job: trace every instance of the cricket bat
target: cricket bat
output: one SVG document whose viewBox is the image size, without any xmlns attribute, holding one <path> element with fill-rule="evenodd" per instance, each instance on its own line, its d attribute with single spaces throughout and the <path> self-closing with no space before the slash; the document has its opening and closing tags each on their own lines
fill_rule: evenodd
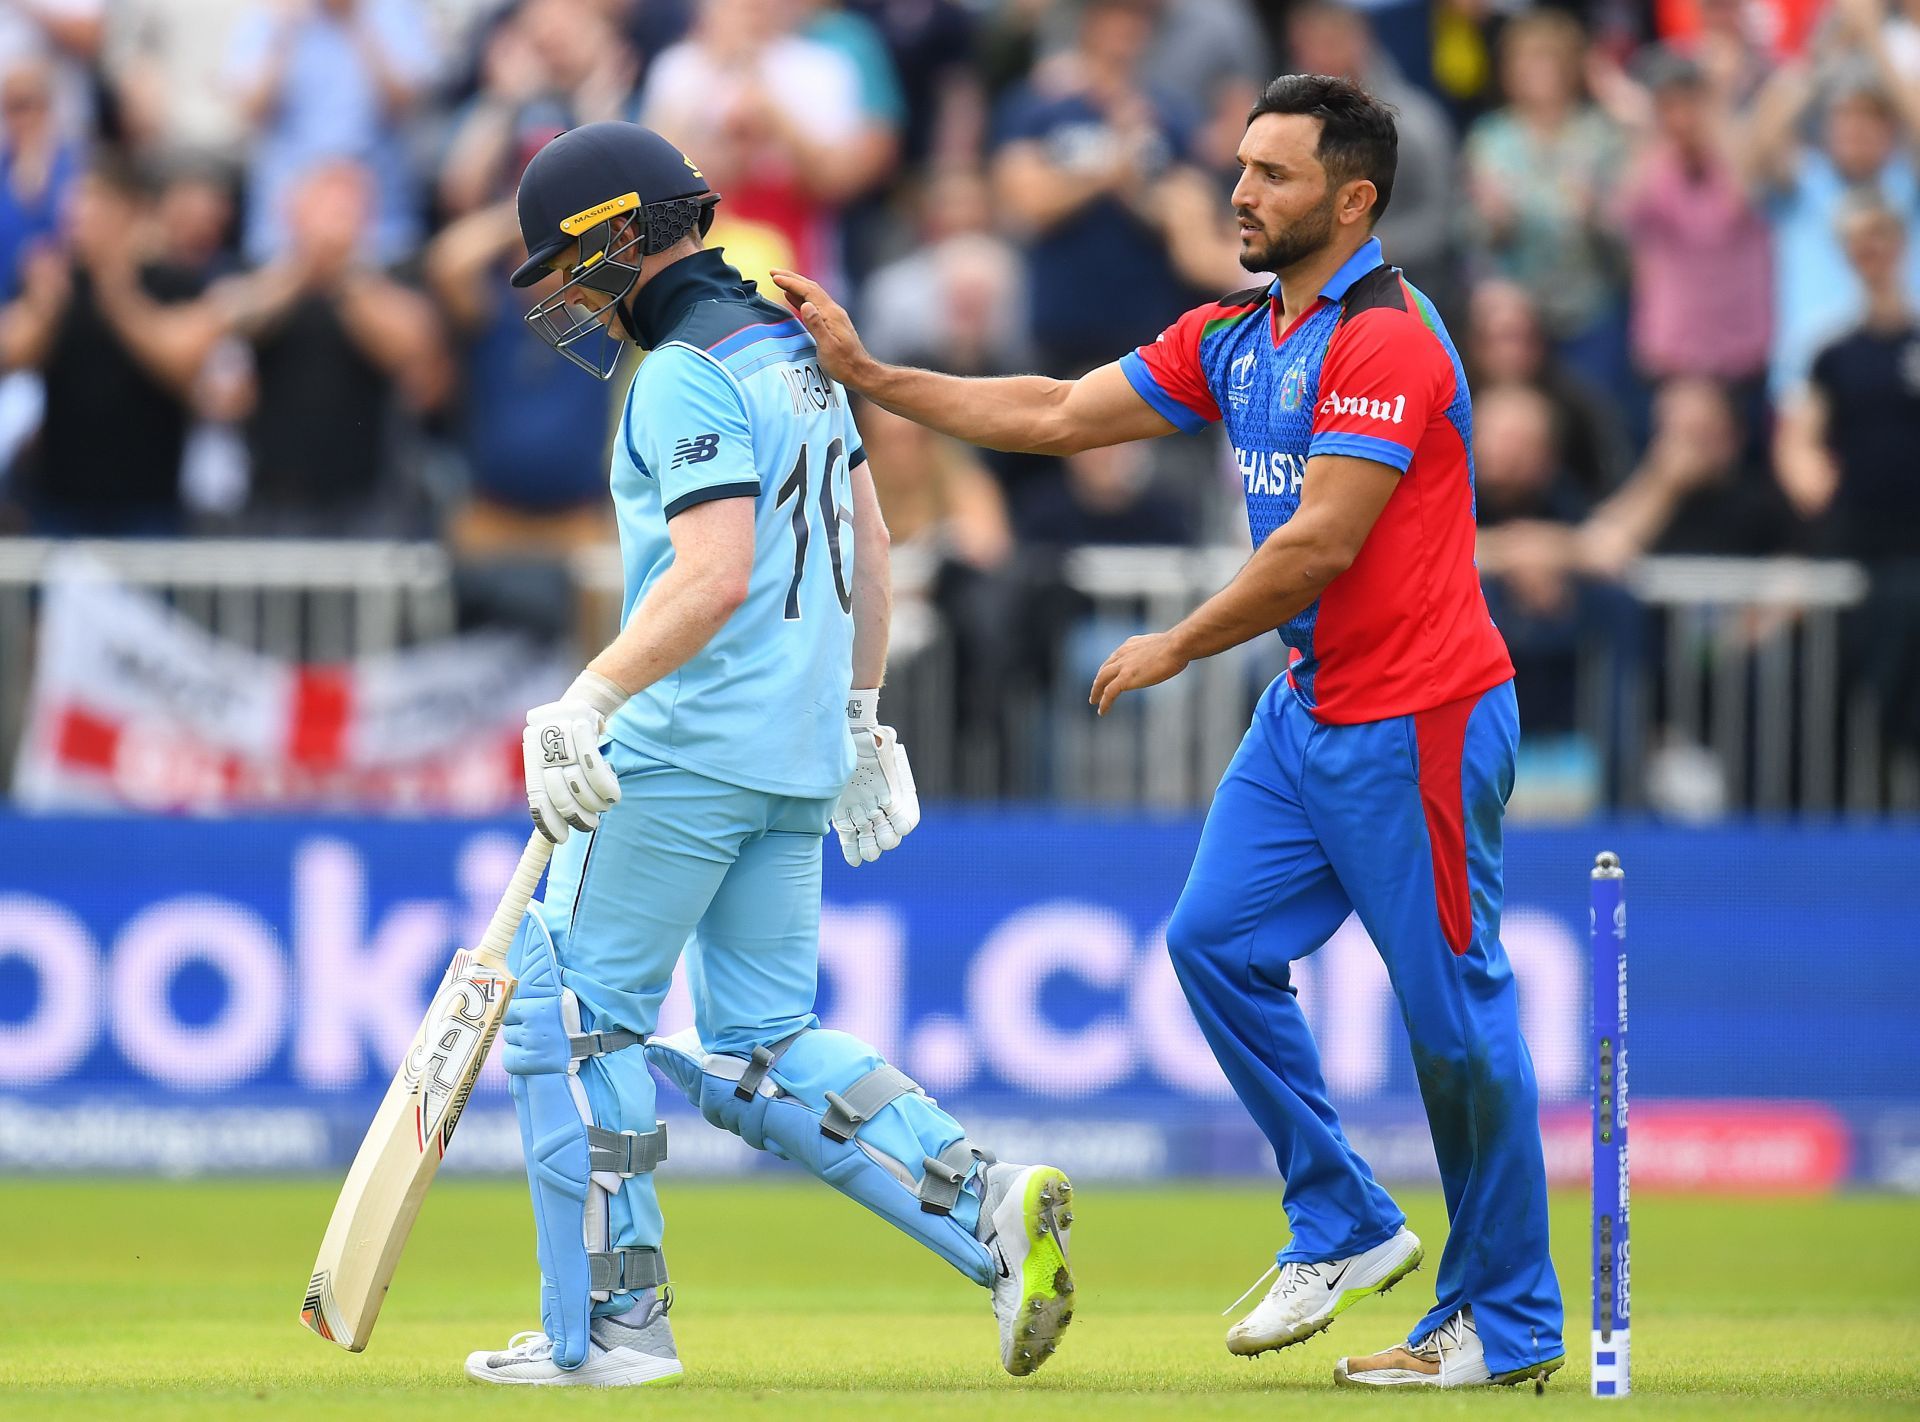
<svg viewBox="0 0 1920 1422">
<path fill-rule="evenodd" d="M 301 1322 L 321 1337 L 355 1353 L 366 1347 L 403 1249 L 517 985 L 507 970 L 507 953 L 552 852 L 553 844 L 537 831 L 529 839 L 513 877 L 478 947 L 455 954 L 421 1025 L 356 1154 L 323 1238 L 300 1313 Z"/>
</svg>

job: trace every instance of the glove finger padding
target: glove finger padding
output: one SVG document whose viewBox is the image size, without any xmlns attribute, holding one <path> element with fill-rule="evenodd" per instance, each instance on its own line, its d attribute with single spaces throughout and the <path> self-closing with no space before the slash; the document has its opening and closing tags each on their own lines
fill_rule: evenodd
<svg viewBox="0 0 1920 1422">
<path fill-rule="evenodd" d="M 889 789 L 886 817 L 892 830 L 902 839 L 920 823 L 921 814 L 916 787 L 907 753 L 893 727 L 879 727 L 880 744 L 878 758 L 883 777 Z"/>
<path fill-rule="evenodd" d="M 581 763 L 588 785 L 600 802 L 597 809 L 604 810 L 619 802 L 622 794 L 618 776 L 597 748 L 591 748 L 581 757 Z"/>
<path fill-rule="evenodd" d="M 528 808 L 534 827 L 555 845 L 564 843 L 570 833 L 569 826 L 555 814 L 543 795 L 535 793 L 528 796 Z"/>
<path fill-rule="evenodd" d="M 834 822 L 843 856 L 850 867 L 857 867 L 862 861 L 858 846 L 858 839 L 850 821 L 843 821 L 836 816 Z"/>
</svg>

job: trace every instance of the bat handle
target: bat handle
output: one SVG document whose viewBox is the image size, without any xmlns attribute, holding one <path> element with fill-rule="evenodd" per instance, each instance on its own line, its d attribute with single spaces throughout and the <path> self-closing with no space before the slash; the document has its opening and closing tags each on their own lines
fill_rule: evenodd
<svg viewBox="0 0 1920 1422">
<path fill-rule="evenodd" d="M 497 966 L 505 963 L 509 948 L 553 851 L 554 844 L 537 830 L 529 837 L 510 883 L 494 913 L 476 952 L 476 958 Z"/>
</svg>

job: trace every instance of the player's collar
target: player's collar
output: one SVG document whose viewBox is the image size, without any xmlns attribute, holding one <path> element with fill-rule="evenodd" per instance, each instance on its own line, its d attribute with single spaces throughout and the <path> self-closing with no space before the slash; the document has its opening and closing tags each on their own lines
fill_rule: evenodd
<svg viewBox="0 0 1920 1422">
<path fill-rule="evenodd" d="M 689 308 L 701 300 L 735 298 L 752 294 L 754 286 L 726 261 L 720 248 L 704 248 L 669 265 L 651 277 L 630 302 L 640 346 L 651 349 L 665 337 Z"/>
<path fill-rule="evenodd" d="M 1377 237 L 1371 237 L 1342 265 L 1321 289 L 1320 295 L 1336 302 L 1341 300 L 1352 286 L 1362 277 L 1384 263 L 1382 245 Z"/>
</svg>

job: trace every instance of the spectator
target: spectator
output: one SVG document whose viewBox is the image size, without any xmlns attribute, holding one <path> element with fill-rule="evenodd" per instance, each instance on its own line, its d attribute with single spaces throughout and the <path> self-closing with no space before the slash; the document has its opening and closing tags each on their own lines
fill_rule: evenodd
<svg viewBox="0 0 1920 1422">
<path fill-rule="evenodd" d="M 1759 383 L 1770 350 L 1772 273 L 1769 230 L 1748 194 L 1731 150 L 1733 115 L 1717 106 L 1703 71 L 1690 61 L 1668 57 L 1652 73 L 1654 132 L 1636 160 L 1622 192 L 1621 224 L 1628 237 L 1634 277 L 1632 319 L 1634 353 L 1640 375 L 1653 382 L 1677 376 L 1707 376 L 1729 381 Z"/>
<path fill-rule="evenodd" d="M 1376 46 L 1365 15 L 1331 0 L 1311 0 L 1288 13 L 1287 42 L 1296 71 L 1330 74 L 1353 79 L 1396 109 L 1399 153 L 1391 207 L 1376 228 L 1389 259 L 1444 308 L 1454 281 L 1450 233 L 1456 204 L 1454 135 L 1445 113 L 1431 96 L 1405 81 L 1392 60 Z"/>
<path fill-rule="evenodd" d="M 1689 34 L 1673 36 L 1674 49 L 1697 62 L 1710 86 L 1736 113 L 1749 109 L 1776 60 L 1760 36 L 1756 8 L 1744 0 L 1693 0 L 1697 24 Z"/>
<path fill-rule="evenodd" d="M 858 77 L 860 107 L 864 120 L 861 141 L 877 149 L 871 161 L 877 178 L 884 176 L 899 156 L 898 135 L 906 120 L 906 98 L 886 43 L 874 22 L 866 15 L 835 0 L 787 0 L 794 7 L 796 34 L 837 51 L 852 65 Z"/>
<path fill-rule="evenodd" d="M 192 405 L 198 421 L 189 430 L 180 473 L 181 497 L 191 523 L 218 527 L 238 510 L 246 497 L 248 455 L 240 426 L 253 396 L 251 361 L 243 341 L 224 332 L 203 363 L 192 388 Z M 211 161 L 182 158 L 171 163 L 158 196 L 152 229 L 157 259 L 204 287 L 238 270 L 232 236 L 237 208 L 226 168 Z"/>
<path fill-rule="evenodd" d="M 1779 70 L 1762 92 L 1749 125 L 1746 161 L 1750 181 L 1769 190 L 1775 245 L 1775 335 L 1769 385 L 1776 400 L 1788 396 L 1804 380 L 1812 357 L 1824 341 L 1858 320 L 1865 296 L 1839 241 L 1836 223 L 1850 191 L 1875 190 L 1909 227 L 1920 214 L 1920 183 L 1916 183 L 1911 152 L 1902 145 L 1902 122 L 1913 132 L 1920 117 L 1920 98 L 1905 85 L 1886 83 L 1884 73 L 1851 78 L 1827 104 L 1819 121 L 1819 144 L 1803 141 L 1800 129 L 1819 96 L 1817 77 L 1810 65 L 1794 64 Z M 1879 29 L 1862 25 L 1856 42 L 1866 59 L 1884 71 L 1887 55 Z M 1908 252 L 1907 293 L 1910 301 L 1920 297 L 1920 251 Z M 1837 30 L 1831 44 L 1845 43 Z"/>
<path fill-rule="evenodd" d="M 1031 355 L 1025 329 L 1026 290 L 1018 252 L 991 231 L 990 193 L 984 177 L 976 171 L 950 170 L 935 177 L 921 196 L 918 243 L 910 253 L 872 275 L 863 294 L 867 345 L 884 359 L 969 375 L 1011 374 L 1031 367 Z"/>
<path fill-rule="evenodd" d="M 439 323 L 425 298 L 362 261 L 374 219 L 376 179 L 357 165 L 334 161 L 311 172 L 291 192 L 284 221 L 289 240 L 272 265 L 224 284 L 216 293 L 228 320 L 252 347 L 258 393 L 246 424 L 252 480 L 243 524 L 254 532 L 313 535 L 390 534 L 411 525 L 410 490 L 395 467 L 396 414 L 430 408 L 444 396 L 447 373 Z"/>
<path fill-rule="evenodd" d="M 1026 241 L 1033 336 L 1048 374 L 1075 377 L 1170 324 L 1192 300 L 1171 261 L 1157 186 L 1183 168 L 1193 133 L 1193 118 L 1177 100 L 1144 89 L 1138 74 L 1153 31 L 1153 13 L 1137 0 L 1090 0 L 1081 17 L 1077 48 L 1054 63 L 1051 80 L 1029 84 L 1009 97 L 1001 114 L 994 177 L 999 206 Z"/>
<path fill-rule="evenodd" d="M 1635 558 L 1647 553 L 1742 557 L 1777 554 L 1792 538 L 1792 514 L 1766 470 L 1746 460 L 1747 441 L 1736 404 L 1723 384 L 1703 377 L 1681 377 L 1666 383 L 1654 401 L 1653 435 L 1643 460 L 1622 487 L 1595 510 L 1580 530 L 1581 563 L 1588 571 L 1617 578 Z"/>
<path fill-rule="evenodd" d="M 1185 545 L 1191 539 L 1191 522 L 1185 505 L 1154 490 L 1151 479 L 1151 462 L 1146 449 L 1135 443 L 1088 450 L 1065 458 L 1065 480 L 1052 485 L 1030 501 L 1023 518 L 1023 535 L 1032 543 L 1060 549 L 1087 546 L 1140 545 Z"/>
<path fill-rule="evenodd" d="M 887 48 L 906 105 L 900 139 L 902 160 L 915 166 L 929 162 L 935 169 L 977 161 L 984 141 L 984 94 L 975 59 L 978 23 L 973 8 L 959 0 L 915 0 L 915 4 L 893 0 L 846 0 L 847 10 L 865 16 L 878 30 Z"/>
<path fill-rule="evenodd" d="M 638 79 L 642 81 L 654 59 L 685 37 L 695 18 L 698 0 L 598 0 L 601 6 L 620 27 L 638 65 Z"/>
<path fill-rule="evenodd" d="M 906 100 L 885 41 L 871 19 L 835 0 L 786 0 L 794 9 L 797 34 L 839 52 L 853 67 L 859 79 L 861 121 L 852 145 L 870 175 L 866 185 L 850 193 L 844 221 L 840 224 L 838 257 L 842 268 L 853 282 L 865 278 L 882 260 L 898 227 L 892 209 L 880 200 L 879 186 L 900 160 L 900 134 L 907 118 Z"/>
<path fill-rule="evenodd" d="M 897 556 L 929 558 L 939 565 L 956 564 L 974 574 L 989 575 L 1003 567 L 1014 550 L 1006 506 L 994 479 L 974 449 L 864 401 L 856 409 L 857 422 Z"/>
<path fill-rule="evenodd" d="M 1920 447 L 1920 332 L 1907 275 L 1909 228 L 1894 208 L 1869 195 L 1855 198 L 1841 221 L 1846 258 L 1867 293 L 1865 314 L 1855 326 L 1820 351 L 1812 363 L 1809 379 L 1787 407 L 1779 431 L 1777 466 L 1783 487 L 1802 516 L 1828 519 L 1824 545 L 1834 554 L 1874 561 L 1920 557 L 1920 479 L 1915 472 L 1915 450 Z"/>
<path fill-rule="evenodd" d="M 197 296 L 201 285 L 190 272 L 145 259 L 138 246 L 141 196 L 126 169 L 103 159 L 77 181 L 66 222 L 66 248 L 41 247 L 27 259 L 21 294 L 0 313 L 0 362 L 7 370 L 38 369 L 45 383 L 45 411 L 37 445 L 27 456 L 25 500 L 35 530 L 52 535 L 113 536 L 171 533 L 180 528 L 180 461 L 190 419 L 190 391 L 219 334 L 217 320 Z"/>
<path fill-rule="evenodd" d="M 491 557 L 522 552 L 556 554 L 605 541 L 610 532 L 606 516 L 607 438 L 611 414 L 607 386 L 569 363 L 558 360 L 525 329 L 524 314 L 559 285 L 557 275 L 528 288 L 512 288 L 507 279 L 524 254 L 513 204 L 505 202 L 458 220 L 436 238 L 427 255 L 425 272 L 459 343 L 461 397 L 455 424 L 469 482 L 468 494 L 448 528 L 456 549 L 469 557 Z"/>
<path fill-rule="evenodd" d="M 1883 29 L 1886 52 L 1893 69 L 1907 84 L 1920 84 L 1920 0 L 1897 0 L 1890 7 Z"/>
<path fill-rule="evenodd" d="M 1568 366 L 1610 393 L 1624 388 L 1627 361 L 1618 245 L 1609 210 L 1610 191 L 1623 151 L 1614 125 L 1582 96 L 1585 40 L 1577 22 L 1562 11 L 1537 10 L 1516 17 L 1500 35 L 1500 73 L 1507 106 L 1475 122 L 1465 144 L 1469 253 L 1480 274 L 1494 273 L 1521 284 L 1533 298 L 1558 353 Z"/>
<path fill-rule="evenodd" d="M 247 208 L 243 246 L 248 261 L 260 265 L 283 258 L 292 239 L 286 224 L 290 195 L 312 170 L 331 159 L 363 164 L 371 178 L 373 207 L 363 235 L 366 260 L 386 266 L 411 256 L 420 238 L 420 221 L 403 128 L 434 69 L 420 0 L 291 0 L 283 6 L 261 6 L 248 13 L 233 35 L 228 73 L 253 132 L 247 179 Z"/>
<path fill-rule="evenodd" d="M 81 168 L 78 146 L 59 132 L 52 117 L 53 92 L 51 74 L 43 61 L 29 60 L 17 64 L 0 77 L 0 119 L 5 125 L 0 141 L 0 300 L 10 300 L 18 293 L 21 262 L 32 247 L 51 238 L 56 231 L 64 197 Z"/>
<path fill-rule="evenodd" d="M 262 8 L 256 0 L 116 0 L 108 14 L 103 60 L 113 93 L 124 141 L 137 153 L 174 158 L 188 154 L 214 158 L 237 167 L 243 161 L 249 123 L 225 74 L 232 36 L 249 12 Z"/>
<path fill-rule="evenodd" d="M 479 89 L 455 121 L 437 187 L 443 210 L 457 217 L 512 197 L 526 163 L 550 138 L 581 124 L 624 116 L 638 70 L 637 59 L 609 18 L 587 0 L 533 0 L 497 21 L 483 44 Z"/>
<path fill-rule="evenodd" d="M 1253 7 L 1244 0 L 1148 0 L 1156 24 L 1139 74 L 1143 86 L 1154 92 L 1180 96 L 1196 108 L 1208 108 L 1212 97 L 1224 89 L 1235 92 L 1244 128 L 1244 113 L 1273 76 L 1271 51 Z"/>
<path fill-rule="evenodd" d="M 1920 475 L 1915 472 L 1915 449 L 1920 446 L 1920 323 L 1909 282 L 1908 247 L 1912 232 L 1898 211 L 1870 196 L 1860 196 L 1847 209 L 1842 228 L 1847 256 L 1867 295 L 1860 324 L 1818 352 L 1809 380 L 1782 423 L 1778 467 L 1787 492 L 1801 512 L 1826 519 L 1826 549 L 1865 562 L 1870 580 L 1867 600 L 1848 620 L 1845 655 L 1849 677 L 1870 687 L 1881 718 L 1881 733 L 1896 744 L 1920 749 Z"/>
<path fill-rule="evenodd" d="M 839 265 L 838 210 L 881 178 L 891 160 L 892 137 L 874 124 L 864 107 L 857 67 L 833 47 L 789 33 L 780 0 L 703 0 L 693 31 L 656 60 L 641 96 L 640 119 L 698 158 L 712 186 L 725 195 L 709 244 L 726 247 L 734 267 L 763 285 L 773 265 L 831 274 Z"/>
<path fill-rule="evenodd" d="M 1479 392 L 1475 402 L 1473 447 L 1478 538 L 1477 559 L 1489 607 L 1507 642 L 1515 667 L 1522 722 L 1530 734 L 1570 732 L 1575 722 L 1574 685 L 1582 626 L 1579 525 L 1590 507 L 1556 462 L 1552 407 L 1543 395 L 1523 386 L 1498 386 Z"/>
<path fill-rule="evenodd" d="M 63 138 L 76 141 L 87 136 L 93 126 L 96 109 L 92 71 L 102 45 L 106 0 L 0 0 L 0 74 L 30 60 L 46 62 L 52 91 L 54 128 Z"/>
<path fill-rule="evenodd" d="M 1618 415 L 1611 401 L 1562 365 L 1546 339 L 1536 307 L 1526 291 L 1510 282 L 1481 282 L 1471 297 L 1464 355 L 1471 386 L 1477 393 L 1499 385 L 1524 385 L 1548 400 L 1553 418 L 1555 460 L 1587 498 L 1596 498 L 1615 485 L 1626 470 L 1627 454 L 1620 437 Z"/>
</svg>

